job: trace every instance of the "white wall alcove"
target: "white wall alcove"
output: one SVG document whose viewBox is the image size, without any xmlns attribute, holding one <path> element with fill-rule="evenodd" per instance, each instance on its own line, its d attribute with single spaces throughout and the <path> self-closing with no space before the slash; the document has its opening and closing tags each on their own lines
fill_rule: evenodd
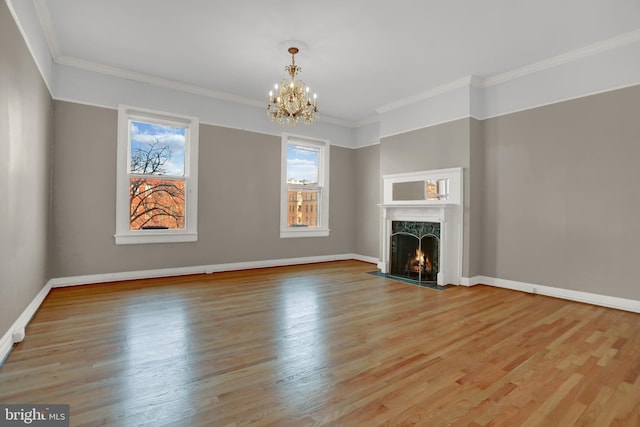
<svg viewBox="0 0 640 427">
<path fill-rule="evenodd" d="M 382 248 L 381 261 L 378 266 L 382 273 L 390 273 L 392 223 L 395 221 L 409 221 L 439 223 L 441 232 L 439 250 L 440 267 L 436 283 L 441 286 L 452 284 L 457 285 L 461 283 L 462 273 L 463 233 L 463 167 L 387 175 L 383 175 L 383 202 L 380 206 L 382 219 L 381 224 Z"/>
</svg>

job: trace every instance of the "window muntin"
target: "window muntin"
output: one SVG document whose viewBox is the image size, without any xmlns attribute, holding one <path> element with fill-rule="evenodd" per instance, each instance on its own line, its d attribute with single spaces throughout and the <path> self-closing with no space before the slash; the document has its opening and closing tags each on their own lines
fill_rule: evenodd
<svg viewBox="0 0 640 427">
<path fill-rule="evenodd" d="M 328 222 L 328 176 L 329 146 L 328 142 L 312 140 L 284 135 L 282 146 L 282 180 L 281 237 L 324 236 L 329 235 Z"/>
<path fill-rule="evenodd" d="M 197 163 L 199 123 L 197 118 L 174 115 L 120 105 L 118 120 L 118 148 L 115 240 L 117 244 L 197 241 Z"/>
</svg>

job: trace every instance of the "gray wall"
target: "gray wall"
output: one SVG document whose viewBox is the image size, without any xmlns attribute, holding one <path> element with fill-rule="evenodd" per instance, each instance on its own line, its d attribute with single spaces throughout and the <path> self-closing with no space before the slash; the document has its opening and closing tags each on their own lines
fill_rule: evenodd
<svg viewBox="0 0 640 427">
<path fill-rule="evenodd" d="M 640 105 L 640 86 L 628 88 L 525 111 L 482 121 L 481 131 L 484 147 L 484 190 L 472 193 L 484 201 L 482 220 L 482 274 L 487 276 L 640 300 L 640 289 L 637 270 L 640 238 Z"/>
<path fill-rule="evenodd" d="M 385 138 L 381 139 L 380 150 L 380 175 L 458 167 L 464 167 L 464 232 L 463 277 L 469 277 L 471 255 L 469 251 L 471 238 L 471 230 L 470 217 L 471 213 L 470 198 L 470 162 L 471 118 L 466 118 Z"/>
<path fill-rule="evenodd" d="M 0 201 L 0 293 L 0 336 L 4 335 L 19 316 L 47 282 L 47 245 L 49 206 L 50 159 L 52 102 L 49 93 L 19 32 L 5 2 L 0 2 Z"/>
<path fill-rule="evenodd" d="M 355 254 L 378 258 L 378 250 L 380 226 L 380 214 L 378 205 L 380 201 L 380 144 L 355 150 L 355 180 L 356 186 L 355 193 L 356 207 L 353 216 L 355 220 Z"/>
<path fill-rule="evenodd" d="M 113 237 L 115 226 L 116 141 L 117 111 L 61 101 L 55 101 L 55 150 L 53 157 L 52 276 L 58 277 L 215 264 L 352 253 L 355 239 L 353 214 L 356 210 L 355 189 L 354 150 L 333 146 L 330 150 L 330 237 L 283 239 L 279 238 L 280 163 L 281 137 L 207 125 L 200 125 L 198 225 L 199 241 L 192 243 L 138 245 L 115 245 Z"/>
<path fill-rule="evenodd" d="M 482 262 L 484 254 L 482 235 L 484 212 L 484 172 L 485 168 L 484 161 L 484 142 L 482 132 L 482 122 L 475 119 L 470 119 L 470 167 L 468 171 L 466 185 L 468 184 L 469 208 L 468 226 L 469 245 L 465 247 L 465 257 L 469 260 L 468 269 L 468 277 L 481 275 L 482 269 Z"/>
</svg>

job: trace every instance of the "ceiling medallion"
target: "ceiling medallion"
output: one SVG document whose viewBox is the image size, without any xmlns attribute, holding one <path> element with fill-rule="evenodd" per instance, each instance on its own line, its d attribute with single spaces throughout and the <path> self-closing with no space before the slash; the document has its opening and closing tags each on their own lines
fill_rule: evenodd
<svg viewBox="0 0 640 427">
<path fill-rule="evenodd" d="M 295 79 L 296 74 L 301 73 L 301 68 L 295 64 L 295 56 L 300 50 L 296 47 L 291 47 L 287 50 L 292 56 L 292 64 L 284 68 L 291 77 L 283 79 L 279 86 L 276 82 L 273 90 L 269 92 L 269 102 L 267 108 L 267 114 L 273 122 L 295 126 L 300 122 L 308 125 L 318 118 L 317 111 L 317 97 L 315 93 L 312 100 L 309 93 L 309 87 L 305 85 L 303 81 Z"/>
</svg>

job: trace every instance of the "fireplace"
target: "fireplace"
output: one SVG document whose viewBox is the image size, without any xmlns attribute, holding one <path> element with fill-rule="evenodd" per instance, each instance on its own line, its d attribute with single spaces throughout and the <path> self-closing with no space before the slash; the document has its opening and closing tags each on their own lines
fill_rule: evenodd
<svg viewBox="0 0 640 427">
<path fill-rule="evenodd" d="M 380 205 L 382 217 L 381 226 L 382 256 L 378 266 L 382 273 L 424 284 L 442 286 L 461 283 L 463 242 L 462 168 L 439 170 L 390 175 L 384 175 L 383 203 Z"/>
<path fill-rule="evenodd" d="M 414 280 L 420 283 L 437 284 L 437 278 L 439 270 L 440 223 L 411 221 L 392 221 L 390 240 L 390 258 L 389 275 Z"/>
</svg>

